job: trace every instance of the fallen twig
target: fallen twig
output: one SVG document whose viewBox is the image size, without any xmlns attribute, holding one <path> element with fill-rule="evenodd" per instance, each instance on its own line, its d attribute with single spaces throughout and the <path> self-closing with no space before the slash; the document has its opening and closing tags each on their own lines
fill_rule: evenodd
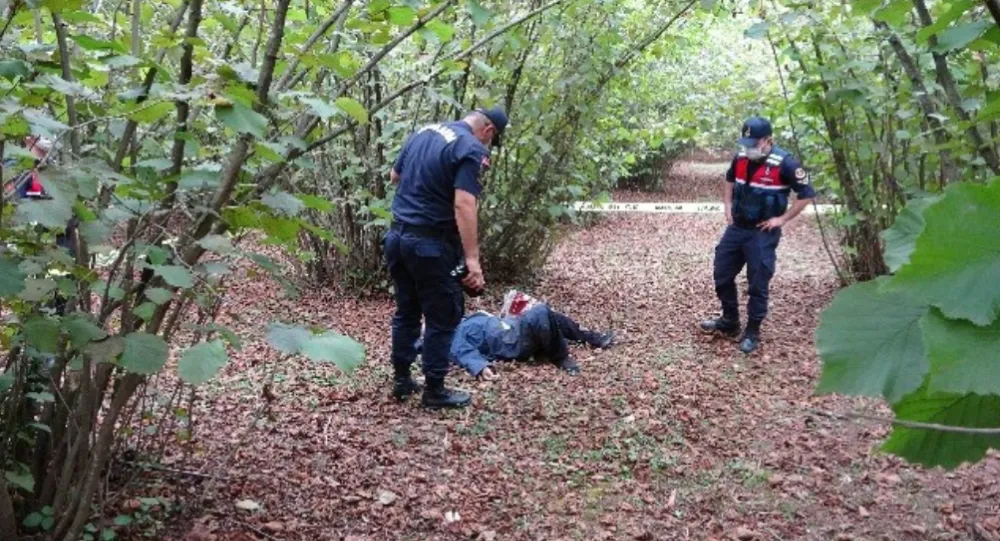
<svg viewBox="0 0 1000 541">
<path fill-rule="evenodd" d="M 815 409 L 807 409 L 808 412 L 828 418 L 840 420 L 865 420 L 887 425 L 900 426 L 906 428 L 924 430 L 931 430 L 943 432 L 978 435 L 1000 435 L 1000 428 L 975 428 L 902 420 L 852 412 L 838 413 Z"/>
</svg>

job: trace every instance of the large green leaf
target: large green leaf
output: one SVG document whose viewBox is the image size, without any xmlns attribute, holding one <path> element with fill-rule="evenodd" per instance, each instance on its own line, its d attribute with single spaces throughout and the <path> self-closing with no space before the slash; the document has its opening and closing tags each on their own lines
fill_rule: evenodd
<svg viewBox="0 0 1000 541">
<path fill-rule="evenodd" d="M 325 120 L 330 118 L 337 114 L 337 109 L 332 105 L 324 100 L 317 98 L 311 98 L 305 97 L 299 99 L 309 107 L 313 115 Z"/>
<path fill-rule="evenodd" d="M 121 366 L 128 371 L 144 375 L 154 375 L 162 369 L 166 362 L 168 354 L 168 347 L 165 341 L 159 336 L 140 332 L 127 335 L 124 341 L 124 349 L 121 359 Z"/>
<path fill-rule="evenodd" d="M 77 186 L 75 181 L 65 176 L 57 169 L 40 172 L 41 181 L 51 199 L 39 200 L 26 199 L 19 201 L 17 206 L 16 221 L 21 224 L 37 223 L 48 228 L 59 230 L 65 230 L 68 222 L 73 216 L 73 207 L 77 194 Z"/>
<path fill-rule="evenodd" d="M 298 198 L 286 192 L 279 191 L 272 193 L 266 194 L 261 198 L 261 202 L 273 210 L 285 215 L 292 217 L 296 216 L 301 213 L 304 207 L 303 202 Z"/>
<path fill-rule="evenodd" d="M 293 355 L 301 353 L 304 347 L 309 341 L 312 335 L 308 330 L 301 327 L 279 323 L 273 323 L 267 327 L 265 338 L 270 346 L 285 354 Z"/>
<path fill-rule="evenodd" d="M 0 296 L 5 297 L 16 295 L 21 292 L 24 288 L 27 275 L 19 269 L 18 263 L 11 259 L 4 257 L 0 257 Z"/>
<path fill-rule="evenodd" d="M 951 469 L 966 461 L 973 462 L 981 460 L 989 448 L 1000 448 L 1000 436 L 949 433 L 941 431 L 895 427 L 888 441 L 883 446 L 883 450 L 928 467 L 939 466 Z M 974 428 L 1000 428 L 1000 396 L 986 395 L 928 394 L 924 388 L 894 405 L 893 409 L 898 419 L 926 423 Z"/>
<path fill-rule="evenodd" d="M 882 0 L 855 0 L 851 3 L 852 11 L 863 15 L 867 15 L 882 4 Z"/>
<path fill-rule="evenodd" d="M 12 81 L 18 78 L 25 79 L 31 75 L 31 66 L 23 61 L 19 60 L 5 60 L 0 62 L 0 77 L 2 77 Z"/>
<path fill-rule="evenodd" d="M 952 3 L 948 11 L 939 16 L 932 24 L 921 29 L 916 35 L 916 42 L 922 44 L 927 42 L 930 37 L 939 33 L 946 28 L 953 22 L 957 20 L 969 9 L 975 4 L 974 0 L 959 0 Z"/>
<path fill-rule="evenodd" d="M 358 342 L 348 337 L 335 332 L 330 331 L 319 335 L 312 336 L 305 344 L 302 353 L 313 361 L 332 362 L 346 372 L 351 372 L 361 364 L 365 357 L 365 347 Z"/>
<path fill-rule="evenodd" d="M 335 102 L 337 106 L 361 124 L 366 124 L 369 120 L 368 112 L 362 104 L 353 98 L 341 97 L 336 100 Z"/>
<path fill-rule="evenodd" d="M 23 290 L 18 296 L 22 299 L 29 302 L 39 302 L 46 298 L 49 294 L 57 289 L 57 284 L 54 280 L 42 278 L 30 278 L 25 281 Z"/>
<path fill-rule="evenodd" d="M 884 22 L 894 27 L 899 27 L 905 23 L 909 14 L 913 8 L 912 0 L 892 0 L 889 4 L 877 11 L 873 18 L 876 20 Z"/>
<path fill-rule="evenodd" d="M 265 138 L 268 123 L 267 118 L 253 110 L 239 103 L 234 103 L 233 105 L 227 106 L 216 106 L 215 110 L 217 118 L 228 127 L 239 133 L 249 134 L 259 138 Z"/>
<path fill-rule="evenodd" d="M 839 292 L 832 303 L 822 314 L 820 325 L 816 331 L 816 344 L 823 363 L 821 379 L 816 390 L 821 393 L 837 393 L 876 396 L 882 395 L 892 403 L 920 387 L 928 368 L 927 360 L 919 323 L 928 311 L 927 305 L 901 294 L 881 291 L 881 279 L 854 285 Z"/>
<path fill-rule="evenodd" d="M 1000 395 L 1000 318 L 987 327 L 979 327 L 966 320 L 954 320 L 945 318 L 935 309 L 923 321 L 922 325 L 930 366 L 929 391 L 937 392 L 991 394 Z"/>
<path fill-rule="evenodd" d="M 487 23 L 493 15 L 491 12 L 483 7 L 479 0 L 466 0 L 466 7 L 475 25 L 481 26 Z"/>
<path fill-rule="evenodd" d="M 885 243 L 884 258 L 891 272 L 895 272 L 909 261 L 910 255 L 914 249 L 916 240 L 924 228 L 923 212 L 934 203 L 938 201 L 939 197 L 925 197 L 911 200 L 899 214 L 891 227 L 882 233 L 882 237 Z"/>
<path fill-rule="evenodd" d="M 152 267 L 155 274 L 161 277 L 170 285 L 175 287 L 186 288 L 192 287 L 194 283 L 191 273 L 185 268 L 181 266 L 171 265 L 158 265 Z"/>
<path fill-rule="evenodd" d="M 125 346 L 125 341 L 119 336 L 114 336 L 103 340 L 87 344 L 84 348 L 84 353 L 91 358 L 92 361 L 96 363 L 109 362 L 116 358 L 123 353 Z"/>
<path fill-rule="evenodd" d="M 388 12 L 389 16 L 389 19 L 393 24 L 401 26 L 409 26 L 415 22 L 417 18 L 416 11 L 411 7 L 402 5 L 389 8 Z"/>
<path fill-rule="evenodd" d="M 968 319 L 979 325 L 987 325 L 993 322 L 1000 310 L 1000 233 L 1000 179 L 988 185 L 965 183 L 950 186 L 942 199 L 924 212 L 925 228 L 918 238 L 909 263 L 901 268 L 888 286 L 894 291 L 906 291 L 939 308 L 947 317 Z"/>
<path fill-rule="evenodd" d="M 172 103 L 168 102 L 160 102 L 152 104 L 146 103 L 141 104 L 133 113 L 129 115 L 129 118 L 137 122 L 144 123 L 153 123 L 165 117 L 175 110 L 176 106 Z"/>
<path fill-rule="evenodd" d="M 59 323 L 55 320 L 43 317 L 36 317 L 26 322 L 24 326 L 24 337 L 27 344 L 41 352 L 48 353 L 55 353 L 58 351 L 59 337 Z"/>
<path fill-rule="evenodd" d="M 75 348 L 81 347 L 95 340 L 102 340 L 107 337 L 107 333 L 93 322 L 86 314 L 80 313 L 76 313 L 65 318 L 62 322 L 62 329 L 69 337 L 70 341 Z"/>
<path fill-rule="evenodd" d="M 950 28 L 941 33 L 938 38 L 938 44 L 935 50 L 939 52 L 948 52 L 964 48 L 983 34 L 986 30 L 994 25 L 993 21 L 986 18 L 982 18 L 979 20 L 975 21 Z"/>
<path fill-rule="evenodd" d="M 32 474 L 27 471 L 16 473 L 12 471 L 5 471 L 5 477 L 7 482 L 30 493 L 34 493 L 34 479 Z"/>
<path fill-rule="evenodd" d="M 215 377 L 228 361 L 227 353 L 221 340 L 216 340 L 209 342 L 203 342 L 188 349 L 179 360 L 178 366 L 180 378 L 191 385 L 200 385 Z"/>
</svg>

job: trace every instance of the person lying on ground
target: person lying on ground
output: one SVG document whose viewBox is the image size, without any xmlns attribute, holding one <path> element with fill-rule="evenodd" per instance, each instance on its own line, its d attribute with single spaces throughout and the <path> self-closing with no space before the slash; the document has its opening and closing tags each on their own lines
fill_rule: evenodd
<svg viewBox="0 0 1000 541">
<path fill-rule="evenodd" d="M 595 348 L 608 349 L 614 342 L 614 333 L 610 331 L 600 333 L 585 329 L 568 316 L 552 309 L 547 304 L 538 304 L 517 317 L 501 318 L 484 311 L 476 312 L 465 317 L 456 330 L 450 350 L 450 360 L 466 370 L 470 375 L 487 380 L 495 379 L 496 375 L 490 367 L 491 363 L 498 361 L 528 360 L 533 357 L 537 360 L 546 360 L 573 375 L 580 374 L 579 365 L 569 352 L 568 342 L 582 343 Z M 421 346 L 418 340 L 417 349 Z"/>
</svg>

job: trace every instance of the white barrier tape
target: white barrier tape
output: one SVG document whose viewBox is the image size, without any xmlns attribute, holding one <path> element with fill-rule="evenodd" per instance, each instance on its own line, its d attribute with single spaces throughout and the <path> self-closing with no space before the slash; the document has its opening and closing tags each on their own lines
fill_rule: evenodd
<svg viewBox="0 0 1000 541">
<path fill-rule="evenodd" d="M 688 202 L 678 203 L 660 202 L 604 203 L 576 202 L 571 205 L 575 210 L 583 212 L 625 212 L 668 213 L 724 213 L 724 203 L 706 203 Z M 804 213 L 813 213 L 817 211 L 822 214 L 839 211 L 840 205 L 819 204 L 815 206 L 810 205 L 805 208 Z"/>
</svg>

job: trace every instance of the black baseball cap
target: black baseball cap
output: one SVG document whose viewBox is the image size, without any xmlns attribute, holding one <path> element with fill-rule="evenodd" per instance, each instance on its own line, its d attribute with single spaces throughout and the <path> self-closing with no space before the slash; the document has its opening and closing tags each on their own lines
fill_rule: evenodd
<svg viewBox="0 0 1000 541">
<path fill-rule="evenodd" d="M 738 145 L 749 147 L 757 146 L 758 141 L 762 138 L 772 136 L 772 128 L 771 124 L 768 120 L 761 117 L 752 117 L 744 122 L 741 131 L 741 137 L 738 141 Z"/>
<path fill-rule="evenodd" d="M 502 107 L 496 106 L 498 107 L 486 108 L 479 108 L 474 111 L 487 117 L 496 128 L 496 134 L 493 139 L 493 144 L 498 147 L 501 146 L 502 136 L 508 124 L 508 118 Z"/>
</svg>

